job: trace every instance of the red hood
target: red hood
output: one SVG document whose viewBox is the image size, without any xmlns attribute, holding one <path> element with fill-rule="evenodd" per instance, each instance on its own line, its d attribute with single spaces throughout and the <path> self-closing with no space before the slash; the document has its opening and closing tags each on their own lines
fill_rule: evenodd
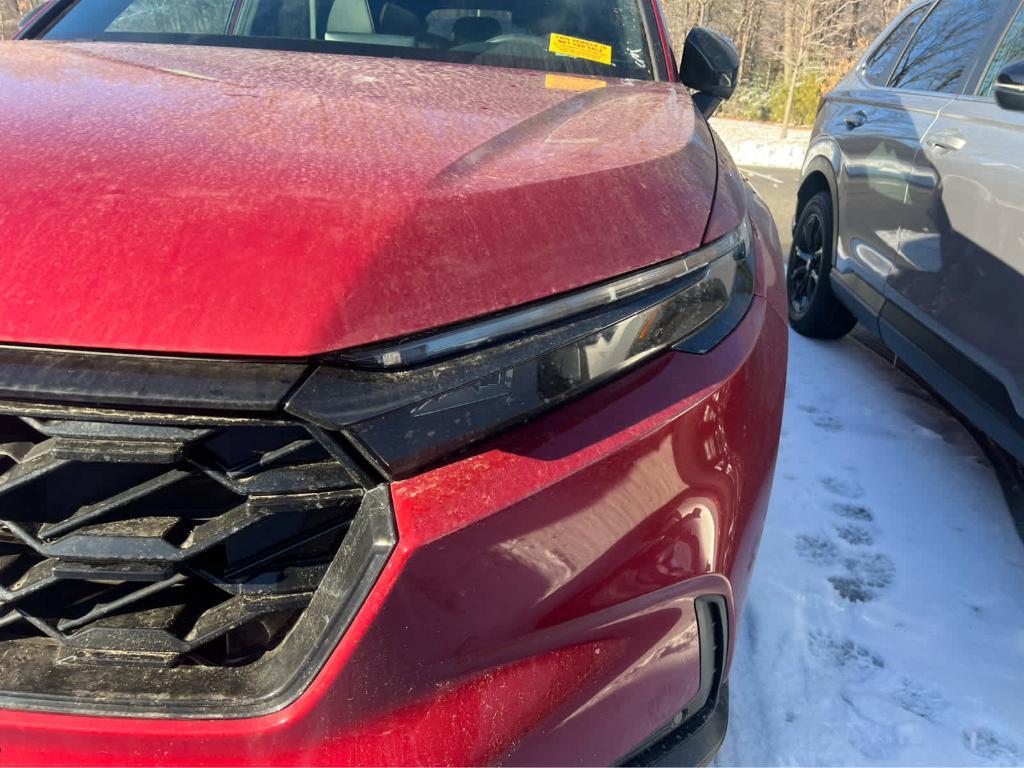
<svg viewBox="0 0 1024 768">
<path fill-rule="evenodd" d="M 0 287 L 0 342 L 228 355 L 299 356 L 352 346 L 446 324 L 577 287 L 696 248 L 702 239 L 715 185 L 715 157 L 710 134 L 683 90 L 667 84 L 616 82 L 583 93 L 572 88 L 594 81 L 503 69 L 345 56 L 195 47 L 20 42 L 0 44 Z"/>
</svg>

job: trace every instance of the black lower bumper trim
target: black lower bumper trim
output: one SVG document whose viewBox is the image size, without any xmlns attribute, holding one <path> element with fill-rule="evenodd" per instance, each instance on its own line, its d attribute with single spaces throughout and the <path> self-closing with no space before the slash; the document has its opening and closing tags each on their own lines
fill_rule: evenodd
<svg viewBox="0 0 1024 768">
<path fill-rule="evenodd" d="M 694 605 L 697 620 L 700 649 L 700 687 L 697 694 L 676 716 L 673 721 L 657 731 L 647 742 L 621 761 L 618 765 L 639 766 L 699 766 L 709 764 L 714 758 L 725 737 L 728 723 L 728 688 L 723 679 L 728 650 L 728 617 L 726 599 L 720 596 L 707 596 L 696 599 Z"/>
<path fill-rule="evenodd" d="M 726 737 L 729 715 L 728 684 L 721 688 L 713 707 L 696 727 L 691 723 L 685 723 L 636 756 L 629 764 L 637 766 L 705 766 L 711 764 Z"/>
</svg>

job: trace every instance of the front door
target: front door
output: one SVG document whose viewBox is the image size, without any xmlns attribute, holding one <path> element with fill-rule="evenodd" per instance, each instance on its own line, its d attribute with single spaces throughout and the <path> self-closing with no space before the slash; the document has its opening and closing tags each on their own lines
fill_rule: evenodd
<svg viewBox="0 0 1024 768">
<path fill-rule="evenodd" d="M 1000 383 L 1004 391 L 983 392 L 992 407 L 1001 408 L 1008 402 L 1018 417 L 1024 418 L 1024 113 L 1001 110 L 991 93 L 995 77 L 1006 64 L 1024 59 L 1024 9 L 1011 9 L 1016 15 L 983 72 L 974 93 L 958 97 L 947 106 L 925 134 L 917 172 L 935 177 L 931 198 L 919 206 L 927 212 L 929 235 L 914 247 L 903 247 L 910 263 L 891 274 L 888 287 L 891 300 Z M 963 366 L 953 373 L 964 376 Z"/>
<path fill-rule="evenodd" d="M 898 254 L 900 228 L 914 212 L 909 207 L 909 186 L 921 138 L 941 108 L 951 99 L 949 95 L 900 91 L 889 87 L 890 79 L 901 57 L 930 8 L 921 6 L 907 14 L 869 56 L 862 67 L 850 80 L 852 87 L 844 89 L 829 100 L 827 132 L 838 144 L 841 156 L 838 183 L 838 230 L 835 276 L 874 312 L 878 312 L 886 281 Z"/>
</svg>

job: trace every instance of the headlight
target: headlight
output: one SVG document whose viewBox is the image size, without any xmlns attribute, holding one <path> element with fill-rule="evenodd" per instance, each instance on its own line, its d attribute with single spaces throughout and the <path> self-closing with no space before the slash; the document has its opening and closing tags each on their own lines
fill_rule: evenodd
<svg viewBox="0 0 1024 768">
<path fill-rule="evenodd" d="M 745 218 L 741 226 L 716 242 L 684 256 L 593 287 L 460 326 L 401 341 L 348 351 L 328 358 L 287 403 L 287 410 L 326 427 L 344 430 L 380 470 L 392 477 L 409 473 L 506 426 L 520 422 L 628 371 L 669 348 L 697 354 L 710 350 L 735 328 L 750 307 L 754 284 L 754 254 L 750 224 Z"/>
</svg>

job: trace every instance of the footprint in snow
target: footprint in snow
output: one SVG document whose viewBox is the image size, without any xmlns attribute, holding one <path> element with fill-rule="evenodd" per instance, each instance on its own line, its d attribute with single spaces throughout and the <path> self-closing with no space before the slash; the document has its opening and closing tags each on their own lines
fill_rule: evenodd
<svg viewBox="0 0 1024 768">
<path fill-rule="evenodd" d="M 870 554 L 844 558 L 842 562 L 846 573 L 829 577 L 829 582 L 842 599 L 852 603 L 870 602 L 874 600 L 894 581 L 895 567 L 891 559 L 882 554 Z"/>
<path fill-rule="evenodd" d="M 847 726 L 847 738 L 851 747 L 870 761 L 890 765 L 898 764 L 894 757 L 899 754 L 907 745 L 907 737 L 897 729 L 887 728 L 881 723 L 859 712 L 856 721 Z M 843 696 L 843 700 L 852 708 L 856 707 L 851 700 Z"/>
<path fill-rule="evenodd" d="M 904 678 L 899 689 L 894 696 L 897 705 L 906 711 L 930 722 L 935 723 L 942 711 L 949 707 L 949 703 L 937 692 L 908 679 Z"/>
<path fill-rule="evenodd" d="M 872 512 L 866 507 L 853 504 L 834 504 L 832 508 L 837 515 L 846 519 L 864 522 L 872 522 L 874 519 Z"/>
<path fill-rule="evenodd" d="M 831 415 L 824 414 L 815 417 L 812 422 L 815 426 L 825 431 L 834 433 L 842 431 L 844 427 L 843 423 L 839 420 Z"/>
<path fill-rule="evenodd" d="M 801 534 L 796 537 L 795 548 L 798 556 L 813 565 L 828 566 L 840 561 L 845 572 L 828 576 L 828 581 L 841 598 L 852 603 L 863 603 L 875 600 L 883 590 L 891 584 L 895 575 L 895 566 L 892 560 L 884 554 L 859 552 L 843 557 L 838 544 L 829 537 L 821 535 Z M 859 524 L 873 521 L 873 515 L 866 507 L 847 503 L 833 504 L 833 509 L 839 516 L 858 522 L 835 526 L 838 538 L 849 547 L 867 547 L 874 544 L 874 534 L 868 526 Z M 821 482 L 829 490 L 851 496 L 863 495 L 863 489 L 854 481 L 847 481 L 837 478 L 826 478 Z"/>
<path fill-rule="evenodd" d="M 826 477 L 821 480 L 822 486 L 831 493 L 842 498 L 852 501 L 860 499 L 865 495 L 864 489 L 857 480 L 834 477 Z"/>
<path fill-rule="evenodd" d="M 811 652 L 834 668 L 859 670 L 864 673 L 871 673 L 886 666 L 884 659 L 866 647 L 855 642 L 848 638 L 844 638 L 818 631 L 811 631 L 808 636 L 809 647 Z"/>
<path fill-rule="evenodd" d="M 874 538 L 870 530 L 861 525 L 849 524 L 836 527 L 839 538 L 851 545 L 856 546 L 871 546 L 874 542 Z"/>
<path fill-rule="evenodd" d="M 831 565 L 839 558 L 839 550 L 835 543 L 825 536 L 801 534 L 796 537 L 795 548 L 799 557 L 814 565 Z"/>
<path fill-rule="evenodd" d="M 1005 766 L 1017 766 L 1020 752 L 1016 744 L 984 727 L 966 729 L 963 734 L 964 745 L 967 750 L 976 755 L 995 764 Z"/>
<path fill-rule="evenodd" d="M 898 764 L 894 757 L 899 754 L 907 745 L 907 737 L 898 730 L 884 727 L 884 724 L 859 713 L 859 718 L 847 727 L 847 735 L 850 746 L 870 761 L 890 765 Z M 844 701 L 852 708 L 856 708 L 851 699 L 843 697 Z"/>
<path fill-rule="evenodd" d="M 813 417 L 811 420 L 813 425 L 828 432 L 837 432 L 843 430 L 844 426 L 840 420 L 829 414 L 823 412 L 815 406 L 811 405 L 800 405 L 798 410 Z"/>
</svg>

